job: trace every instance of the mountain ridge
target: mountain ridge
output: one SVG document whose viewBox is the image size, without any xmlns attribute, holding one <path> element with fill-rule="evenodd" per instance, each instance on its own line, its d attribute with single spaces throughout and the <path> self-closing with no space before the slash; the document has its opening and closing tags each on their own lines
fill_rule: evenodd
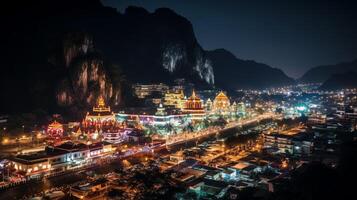
<svg viewBox="0 0 357 200">
<path fill-rule="evenodd" d="M 315 67 L 312 68 L 306 72 L 303 76 L 299 78 L 299 82 L 308 83 L 322 83 L 328 80 L 332 75 L 342 73 L 349 71 L 357 71 L 357 59 L 354 60 L 345 62 L 342 62 L 330 65 L 322 65 Z"/>
<path fill-rule="evenodd" d="M 292 78 L 288 77 L 283 71 L 277 68 L 274 68 L 266 64 L 257 62 L 253 60 L 245 60 L 237 58 L 235 55 L 225 49 L 219 49 L 208 51 L 208 55 L 212 61 L 215 68 L 222 68 L 215 73 L 216 81 L 218 86 L 230 89 L 263 89 L 271 87 L 277 87 L 289 85 L 296 83 Z M 234 81 L 227 81 L 232 80 Z"/>
<path fill-rule="evenodd" d="M 357 78 L 357 72 L 355 71 L 347 71 L 347 72 L 335 74 L 331 75 L 320 87 L 319 89 L 323 90 L 327 90 L 329 91 L 333 90 L 348 89 L 357 88 L 357 81 L 356 76 Z"/>
</svg>

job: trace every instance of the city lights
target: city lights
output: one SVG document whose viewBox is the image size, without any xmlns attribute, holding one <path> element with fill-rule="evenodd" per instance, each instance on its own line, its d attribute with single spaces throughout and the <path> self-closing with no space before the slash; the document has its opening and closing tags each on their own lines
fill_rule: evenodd
<svg viewBox="0 0 357 200">
<path fill-rule="evenodd" d="M 154 199 L 175 200 L 241 200 L 248 199 L 273 200 L 350 199 L 355 196 L 354 181 L 357 176 L 357 28 L 357 1 L 298 1 L 155 1 L 73 0 L 49 1 L 9 1 L 3 4 L 2 48 L 0 83 L 2 97 L 0 107 L 0 200 L 14 199 L 29 200 L 95 200 L 150 200 Z"/>
</svg>

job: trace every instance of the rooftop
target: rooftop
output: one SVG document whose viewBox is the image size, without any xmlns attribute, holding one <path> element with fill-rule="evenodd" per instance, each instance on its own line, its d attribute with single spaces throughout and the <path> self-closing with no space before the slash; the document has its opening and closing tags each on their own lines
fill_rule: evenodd
<svg viewBox="0 0 357 200">
<path fill-rule="evenodd" d="M 84 191 L 91 190 L 91 187 L 96 186 L 102 184 L 104 184 L 108 182 L 108 180 L 104 178 L 100 178 L 95 180 L 84 184 L 80 184 L 73 187 L 73 189 Z"/>
<path fill-rule="evenodd" d="M 68 142 L 64 143 L 60 145 L 55 147 L 55 148 L 64 150 L 69 151 L 74 151 L 87 149 L 89 147 L 86 144 L 80 143 L 77 144 L 72 142 Z"/>
<path fill-rule="evenodd" d="M 224 182 L 225 181 L 220 181 L 209 179 L 204 179 L 203 181 L 205 185 L 212 187 L 223 189 L 228 186 L 228 183 Z"/>
<path fill-rule="evenodd" d="M 98 149 L 103 147 L 103 145 L 107 145 L 110 143 L 105 142 L 101 142 L 95 143 L 88 145 L 81 143 L 76 144 L 71 142 L 67 142 L 57 146 L 50 146 L 46 147 L 44 151 L 28 154 L 21 154 L 16 156 L 9 159 L 20 163 L 27 164 L 32 164 L 41 162 L 45 162 L 50 157 L 61 155 L 65 154 L 69 152 L 79 151 L 89 149 Z"/>
<path fill-rule="evenodd" d="M 27 164 L 33 164 L 42 162 L 46 162 L 47 160 L 48 155 L 47 154 L 45 151 L 40 151 L 42 152 L 38 152 L 30 154 L 24 154 L 18 155 L 15 157 L 9 159 L 20 163 Z"/>
<path fill-rule="evenodd" d="M 234 168 L 238 170 L 241 170 L 246 168 L 250 166 L 250 164 L 246 162 L 240 162 L 235 165 L 231 167 Z"/>
<path fill-rule="evenodd" d="M 314 135 L 309 132 L 298 132 L 298 133 L 291 135 L 276 133 L 275 133 L 268 135 L 265 136 L 272 136 L 280 138 L 292 139 L 297 140 L 308 140 L 312 139 L 313 136 Z"/>
<path fill-rule="evenodd" d="M 199 169 L 207 171 L 214 171 L 218 169 L 216 168 L 204 165 L 203 165 L 197 164 L 199 165 L 196 165 L 192 168 Z"/>
</svg>

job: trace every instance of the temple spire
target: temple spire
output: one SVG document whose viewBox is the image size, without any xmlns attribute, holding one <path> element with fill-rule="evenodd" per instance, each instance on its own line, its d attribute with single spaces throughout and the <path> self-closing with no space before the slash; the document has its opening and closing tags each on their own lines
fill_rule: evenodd
<svg viewBox="0 0 357 200">
<path fill-rule="evenodd" d="M 194 97 L 196 97 L 196 93 L 194 89 L 193 89 L 192 93 L 192 97 L 196 98 Z"/>
<path fill-rule="evenodd" d="M 101 95 L 100 95 L 97 100 L 97 103 L 95 107 L 93 107 L 93 112 L 110 112 L 110 107 L 107 107 L 105 103 L 104 97 Z"/>
</svg>

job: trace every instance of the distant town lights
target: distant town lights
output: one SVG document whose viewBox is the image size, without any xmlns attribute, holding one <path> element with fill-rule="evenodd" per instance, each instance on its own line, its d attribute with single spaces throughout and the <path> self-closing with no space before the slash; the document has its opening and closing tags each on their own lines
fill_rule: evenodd
<svg viewBox="0 0 357 200">
<path fill-rule="evenodd" d="M 303 105 L 300 105 L 296 107 L 297 110 L 301 112 L 303 112 L 307 110 L 307 107 Z"/>
</svg>

